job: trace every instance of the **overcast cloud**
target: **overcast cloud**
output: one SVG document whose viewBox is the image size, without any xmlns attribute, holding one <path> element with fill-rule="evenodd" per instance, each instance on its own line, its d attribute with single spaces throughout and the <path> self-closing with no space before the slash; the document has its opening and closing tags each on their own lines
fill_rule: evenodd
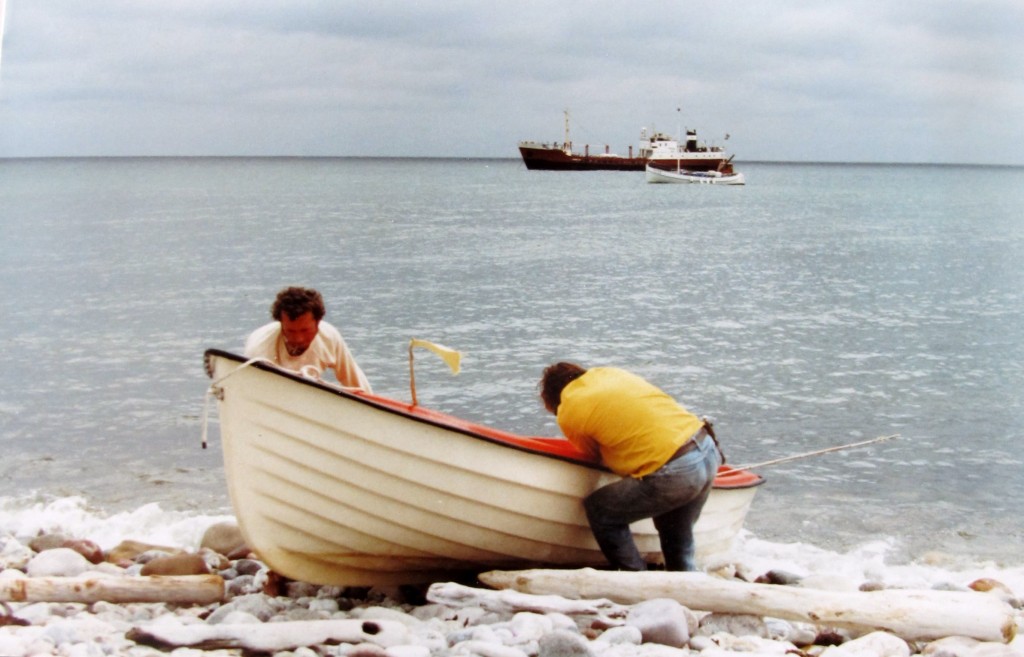
<svg viewBox="0 0 1024 657">
<path fill-rule="evenodd" d="M 517 157 L 517 141 L 561 139 L 564 109 L 571 110 L 574 143 L 605 144 L 622 153 L 637 142 L 641 126 L 674 133 L 681 127 L 696 127 L 707 141 L 726 145 L 739 160 L 923 162 L 1024 165 L 1024 1 L 984 0 L 958 2 L 847 0 L 695 3 L 550 0 L 534 2 L 275 0 L 6 0 L 6 27 L 0 60 L 0 157 L 119 155 L 284 155 Z"/>
</svg>

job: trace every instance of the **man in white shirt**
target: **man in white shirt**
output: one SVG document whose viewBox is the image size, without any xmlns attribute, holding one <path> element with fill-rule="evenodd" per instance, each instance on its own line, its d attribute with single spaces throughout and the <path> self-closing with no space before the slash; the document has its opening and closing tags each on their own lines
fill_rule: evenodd
<svg viewBox="0 0 1024 657">
<path fill-rule="evenodd" d="M 298 287 L 288 287 L 279 292 L 271 308 L 271 313 L 274 320 L 254 331 L 246 341 L 244 352 L 247 358 L 263 357 L 284 369 L 320 376 L 328 368 L 333 370 L 341 386 L 372 392 L 369 382 L 351 354 L 339 331 L 332 325 L 322 319 L 326 312 L 322 297 L 316 290 Z"/>
</svg>

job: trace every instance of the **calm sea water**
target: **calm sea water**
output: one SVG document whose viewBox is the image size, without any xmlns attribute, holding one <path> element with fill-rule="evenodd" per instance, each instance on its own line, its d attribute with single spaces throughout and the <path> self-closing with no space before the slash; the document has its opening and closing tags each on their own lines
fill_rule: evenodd
<svg viewBox="0 0 1024 657">
<path fill-rule="evenodd" d="M 205 380 L 201 353 L 210 346 L 239 351 L 248 331 L 266 321 L 275 291 L 288 283 L 317 287 L 377 392 L 408 399 L 407 343 L 414 336 L 463 350 L 463 373 L 456 377 L 425 355 L 416 362 L 420 403 L 520 433 L 554 435 L 558 429 L 537 400 L 536 382 L 544 365 L 560 359 L 630 368 L 660 385 L 697 413 L 712 416 L 730 462 L 753 463 L 897 433 L 902 437 L 881 444 L 769 466 L 746 526 L 760 538 L 843 549 L 885 537 L 908 559 L 932 549 L 1018 564 L 1024 539 L 1024 466 L 1024 169 L 917 166 L 744 164 L 745 188 L 645 184 L 643 173 L 532 173 L 513 160 L 230 159 L 0 160 L 0 355 L 1 498 L 32 500 L 81 495 L 98 508 L 125 511 L 153 501 L 168 509 L 214 513 L 229 509 L 214 423 L 211 450 L 199 449 Z"/>
</svg>

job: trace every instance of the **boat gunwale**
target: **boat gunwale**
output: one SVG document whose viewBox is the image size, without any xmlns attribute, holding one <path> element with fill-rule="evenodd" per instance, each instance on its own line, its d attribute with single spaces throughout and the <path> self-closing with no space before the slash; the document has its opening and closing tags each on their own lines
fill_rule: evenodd
<svg viewBox="0 0 1024 657">
<path fill-rule="evenodd" d="M 606 466 L 592 461 L 520 443 L 519 441 L 531 441 L 558 440 L 554 437 L 536 437 L 522 436 L 465 420 L 441 412 L 393 399 L 360 392 L 346 390 L 336 385 L 306 377 L 299 373 L 280 368 L 267 361 L 256 361 L 250 362 L 249 366 L 337 396 L 347 400 L 357 402 L 394 415 L 496 445 L 543 457 L 550 458 L 604 472 L 612 472 Z M 733 470 L 724 464 L 715 477 L 714 489 L 733 490 L 758 487 L 765 482 L 764 478 L 757 474 L 746 470 Z M 243 357 L 221 349 L 211 348 L 203 352 L 208 376 L 213 380 L 214 374 L 210 360 L 211 356 L 225 359 L 241 365 L 249 361 Z M 444 421 L 446 417 L 460 422 Z M 391 404 L 377 400 L 390 400 Z M 422 409 L 419 414 L 414 409 Z M 487 435 L 492 431 L 497 435 Z M 422 414 L 429 413 L 437 417 Z"/>
</svg>

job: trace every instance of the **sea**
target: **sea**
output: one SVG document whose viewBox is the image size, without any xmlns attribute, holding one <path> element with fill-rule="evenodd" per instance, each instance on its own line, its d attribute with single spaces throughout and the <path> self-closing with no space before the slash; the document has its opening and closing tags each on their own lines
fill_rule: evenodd
<svg viewBox="0 0 1024 657">
<path fill-rule="evenodd" d="M 764 479 L 746 521 L 742 546 L 768 554 L 801 554 L 820 564 L 883 562 L 896 566 L 987 567 L 1024 573 L 1024 167 L 737 162 L 746 186 L 648 185 L 642 172 L 530 172 L 516 159 L 256 158 L 0 159 L 0 535 L 64 530 L 109 545 L 124 537 L 190 544 L 207 523 L 233 514 L 223 473 L 215 405 L 208 406 L 203 354 L 208 347 L 240 352 L 247 333 L 267 321 L 274 294 L 287 285 L 315 286 L 377 393 L 409 400 L 409 339 L 430 340 L 463 352 L 462 371 L 456 376 L 427 351 L 417 355 L 416 380 L 419 404 L 526 435 L 557 435 L 558 427 L 539 402 L 537 384 L 543 367 L 558 360 L 628 368 L 658 385 L 695 413 L 711 418 L 729 463 L 755 465 Z M 211 446 L 200 445 L 205 423 Z"/>
</svg>

